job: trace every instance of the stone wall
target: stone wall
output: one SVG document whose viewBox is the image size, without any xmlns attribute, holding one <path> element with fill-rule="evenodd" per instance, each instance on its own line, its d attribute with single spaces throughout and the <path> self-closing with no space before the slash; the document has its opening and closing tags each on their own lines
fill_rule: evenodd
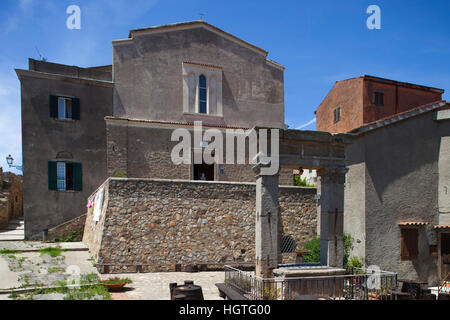
<svg viewBox="0 0 450 320">
<path fill-rule="evenodd" d="M 56 240 L 56 238 L 61 239 L 68 239 L 68 237 L 72 237 L 71 241 L 76 242 L 81 241 L 83 237 L 84 228 L 86 220 L 86 214 L 81 215 L 81 216 L 71 220 L 58 226 L 48 230 L 47 240 L 51 242 Z"/>
<path fill-rule="evenodd" d="M 253 264 L 255 255 L 254 246 L 254 218 L 256 185 L 252 183 L 220 182 L 205 182 L 174 180 L 110 178 L 104 183 L 105 195 L 100 222 L 93 222 L 93 208 L 88 209 L 83 241 L 87 243 L 101 272 L 109 273 L 136 272 L 181 271 L 194 267 L 205 269 L 221 268 L 226 264 Z M 316 236 L 317 213 L 314 188 L 280 187 L 279 196 L 281 210 L 283 235 L 289 235 L 297 241 L 296 250 L 302 250 L 304 242 Z"/>
<path fill-rule="evenodd" d="M 193 166 L 186 164 L 175 165 L 171 160 L 172 149 L 180 142 L 171 140 L 172 132 L 178 127 L 169 125 L 159 126 L 153 123 L 141 123 L 118 120 L 107 119 L 106 124 L 107 148 L 107 168 L 108 176 L 117 177 L 172 179 L 181 179 L 186 180 L 193 179 Z M 255 182 L 255 174 L 252 169 L 253 164 L 226 164 L 226 151 L 221 165 L 215 163 L 215 181 Z M 280 173 L 280 185 L 293 185 L 293 176 L 292 169 L 281 168 Z M 192 130 L 192 126 L 187 126 L 188 130 Z M 246 150 L 250 150 L 246 141 Z M 222 145 L 226 146 L 225 138 Z M 190 146 L 194 146 L 193 139 Z"/>
<path fill-rule="evenodd" d="M 16 175 L 10 172 L 3 173 L 3 171 L 0 167 L 0 229 L 4 228 L 8 225 L 9 221 L 23 216 L 23 208 L 22 185 L 22 176 Z"/>
</svg>

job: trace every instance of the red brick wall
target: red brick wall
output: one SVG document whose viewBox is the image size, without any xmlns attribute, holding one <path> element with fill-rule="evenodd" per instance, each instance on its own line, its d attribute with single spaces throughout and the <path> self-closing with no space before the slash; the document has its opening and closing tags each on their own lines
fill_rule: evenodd
<svg viewBox="0 0 450 320">
<path fill-rule="evenodd" d="M 338 81 L 318 108 L 316 112 L 317 123 L 316 127 L 318 131 L 325 131 L 335 133 L 347 132 L 354 128 L 361 126 L 363 123 L 363 112 L 362 114 L 363 96 L 362 92 L 363 86 L 363 82 L 362 78 L 356 78 L 343 81 Z M 334 110 L 340 106 L 341 110 L 341 121 L 334 123 Z"/>
<path fill-rule="evenodd" d="M 368 123 L 400 113 L 422 105 L 441 100 L 441 94 L 434 92 L 390 84 L 367 80 L 364 80 L 364 123 Z M 384 106 L 375 106 L 374 101 L 374 91 L 380 91 L 384 93 Z"/>
<path fill-rule="evenodd" d="M 316 111 L 316 116 L 317 122 L 316 127 L 318 131 L 325 131 L 333 133 L 339 133 L 348 132 L 365 124 L 403 112 L 419 106 L 442 100 L 441 93 L 431 91 L 418 89 L 365 79 L 361 77 L 337 82 L 328 94 Z M 380 91 L 384 93 L 384 106 L 375 106 L 374 101 L 374 91 Z M 334 110 L 340 106 L 341 108 L 341 120 L 334 124 Z"/>
</svg>

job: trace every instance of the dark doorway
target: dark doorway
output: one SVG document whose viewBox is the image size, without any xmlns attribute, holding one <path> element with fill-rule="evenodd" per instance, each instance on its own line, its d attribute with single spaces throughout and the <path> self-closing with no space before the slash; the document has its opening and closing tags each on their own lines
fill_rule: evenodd
<svg viewBox="0 0 450 320">
<path fill-rule="evenodd" d="M 450 233 L 442 233 L 441 236 L 441 277 L 442 279 L 447 276 L 450 272 Z"/>
<path fill-rule="evenodd" d="M 194 164 L 194 180 L 214 181 L 214 165 L 210 165 L 203 163 L 201 164 Z"/>
</svg>

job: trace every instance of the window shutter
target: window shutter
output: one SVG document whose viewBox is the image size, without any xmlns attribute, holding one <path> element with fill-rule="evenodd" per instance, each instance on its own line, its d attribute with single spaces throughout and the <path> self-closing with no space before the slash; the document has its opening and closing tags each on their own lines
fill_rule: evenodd
<svg viewBox="0 0 450 320">
<path fill-rule="evenodd" d="M 73 190 L 76 191 L 82 191 L 82 164 L 80 163 L 73 163 Z"/>
<path fill-rule="evenodd" d="M 80 99 L 78 98 L 72 98 L 72 119 L 75 120 L 80 120 Z"/>
<path fill-rule="evenodd" d="M 418 230 L 416 229 L 405 229 L 401 230 L 401 258 L 407 260 L 416 259 L 418 256 Z"/>
<path fill-rule="evenodd" d="M 57 190 L 57 167 L 56 162 L 49 161 L 48 164 L 48 186 L 49 190 Z"/>
<path fill-rule="evenodd" d="M 54 118 L 58 118 L 58 97 L 54 95 L 50 95 L 49 98 L 50 116 L 50 117 Z"/>
</svg>

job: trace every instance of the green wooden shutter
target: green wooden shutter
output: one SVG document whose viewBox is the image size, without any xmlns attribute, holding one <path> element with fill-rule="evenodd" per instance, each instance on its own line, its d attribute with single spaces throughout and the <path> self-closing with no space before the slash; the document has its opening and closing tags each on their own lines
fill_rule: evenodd
<svg viewBox="0 0 450 320">
<path fill-rule="evenodd" d="M 78 191 L 82 191 L 82 164 L 80 163 L 73 163 L 73 190 Z"/>
<path fill-rule="evenodd" d="M 80 99 L 78 98 L 72 98 L 72 119 L 75 120 L 80 120 Z"/>
<path fill-rule="evenodd" d="M 49 98 L 50 116 L 50 117 L 54 118 L 58 118 L 58 97 L 54 95 L 50 95 Z"/>
<path fill-rule="evenodd" d="M 56 162 L 48 161 L 48 186 L 49 190 L 57 190 L 57 166 Z"/>
</svg>

